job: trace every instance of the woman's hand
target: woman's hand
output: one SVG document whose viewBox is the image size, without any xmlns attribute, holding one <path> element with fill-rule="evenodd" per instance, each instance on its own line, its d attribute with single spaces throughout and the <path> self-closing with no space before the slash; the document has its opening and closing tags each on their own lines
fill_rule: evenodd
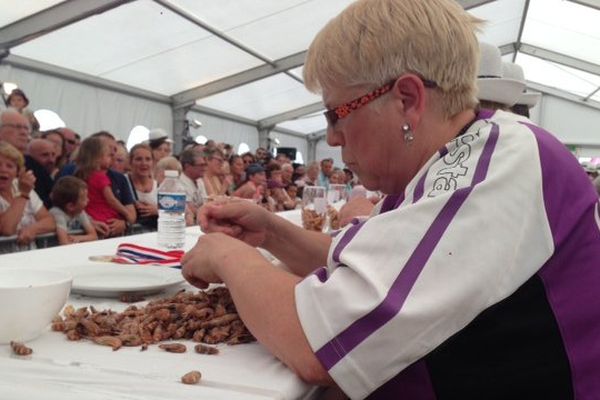
<svg viewBox="0 0 600 400">
<path fill-rule="evenodd" d="M 157 206 L 153 204 L 147 203 L 141 201 L 137 201 L 135 204 L 136 208 L 138 212 L 139 216 L 143 217 L 154 216 L 158 215 L 158 211 Z"/>
<path fill-rule="evenodd" d="M 35 185 L 36 180 L 35 176 L 31 170 L 22 171 L 19 175 L 18 180 L 18 188 L 21 193 L 28 195 L 33 189 Z"/>
<path fill-rule="evenodd" d="M 219 232 L 238 239 L 254 247 L 262 245 L 266 238 L 270 221 L 272 216 L 269 212 L 249 201 L 238 199 L 232 199 L 225 203 L 218 204 L 212 203 L 207 204 L 198 210 L 197 219 L 202 230 L 207 233 Z"/>
<path fill-rule="evenodd" d="M 220 233 L 210 233 L 199 237 L 196 245 L 188 252 L 184 256 L 181 261 L 182 265 L 182 274 L 191 284 L 199 288 L 205 288 L 211 283 L 221 283 L 222 279 L 219 269 L 228 262 L 231 263 L 233 258 L 239 261 L 240 265 L 250 252 L 257 253 L 257 250 L 238 240 Z"/>
</svg>

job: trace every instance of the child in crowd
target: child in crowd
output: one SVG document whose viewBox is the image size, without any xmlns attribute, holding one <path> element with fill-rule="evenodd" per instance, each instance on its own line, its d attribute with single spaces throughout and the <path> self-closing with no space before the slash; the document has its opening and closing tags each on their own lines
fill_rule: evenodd
<svg viewBox="0 0 600 400">
<path fill-rule="evenodd" d="M 85 209 L 89 216 L 95 220 L 106 224 L 115 219 L 124 219 L 131 224 L 135 222 L 135 212 L 130 212 L 115 196 L 111 187 L 111 181 L 107 175 L 107 171 L 112 163 L 112 158 L 110 148 L 105 141 L 98 137 L 89 137 L 83 141 L 80 147 L 76 162 L 77 167 L 75 172 L 75 176 L 85 181 L 88 187 L 88 196 L 89 202 Z"/>
<path fill-rule="evenodd" d="M 56 223 L 56 229 L 58 240 L 60 245 L 97 240 L 97 235 L 88 215 L 84 210 L 88 202 L 88 191 L 86 183 L 80 179 L 72 176 L 66 176 L 59 179 L 52 188 L 51 197 L 54 206 L 49 210 Z M 83 230 L 83 234 L 70 234 L 71 231 Z"/>
</svg>

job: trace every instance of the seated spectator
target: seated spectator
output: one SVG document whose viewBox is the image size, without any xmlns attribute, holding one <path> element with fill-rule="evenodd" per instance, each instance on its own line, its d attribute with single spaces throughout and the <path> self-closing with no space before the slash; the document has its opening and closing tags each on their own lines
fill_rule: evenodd
<svg viewBox="0 0 600 400">
<path fill-rule="evenodd" d="M 268 165 L 271 160 L 272 156 L 266 149 L 262 147 L 258 147 L 255 153 L 256 161 L 258 163 L 264 166 Z"/>
<path fill-rule="evenodd" d="M 206 149 L 204 153 L 207 163 L 207 167 L 202 178 L 208 196 L 212 197 L 226 194 L 229 185 L 223 182 L 223 165 L 224 161 L 223 154 L 218 148 L 213 149 Z"/>
<path fill-rule="evenodd" d="M 285 186 L 286 186 L 294 182 L 292 179 L 294 174 L 294 168 L 292 164 L 290 163 L 285 163 L 281 165 L 282 177 L 282 181 Z"/>
<path fill-rule="evenodd" d="M 20 88 L 16 88 L 11 91 L 5 102 L 6 106 L 12 108 L 18 112 L 22 114 L 23 110 L 29 105 L 29 100 L 23 91 Z"/>
<path fill-rule="evenodd" d="M 354 186 L 355 182 L 354 177 L 354 173 L 348 168 L 344 168 L 343 170 L 346 176 L 346 182 L 351 188 Z"/>
<path fill-rule="evenodd" d="M 50 193 L 54 184 L 54 180 L 51 175 L 55 168 L 55 144 L 46 139 L 33 139 L 28 146 L 27 154 L 25 157 L 25 163 L 26 169 L 32 171 L 36 178 L 34 189 L 48 210 L 51 206 Z"/>
<path fill-rule="evenodd" d="M 318 181 L 320 170 L 319 162 L 315 161 L 310 163 L 309 163 L 306 169 L 306 173 L 304 177 L 295 182 L 300 188 L 306 186 L 318 186 L 319 180 Z"/>
<path fill-rule="evenodd" d="M 233 154 L 234 156 L 234 150 L 232 145 L 227 143 L 221 143 L 222 145 L 222 149 L 220 145 L 219 147 L 223 154 L 225 160 L 228 160 Z"/>
<path fill-rule="evenodd" d="M 318 186 L 323 186 L 327 188 L 329 187 L 329 179 L 334 167 L 333 163 L 333 159 L 329 158 L 321 159 L 320 168 L 320 172 L 318 176 Z"/>
<path fill-rule="evenodd" d="M 54 178 L 62 168 L 66 165 L 68 161 L 66 153 L 66 147 L 65 140 L 62 133 L 57 130 L 53 130 L 42 133 L 41 137 L 53 143 L 54 147 L 54 153 L 55 158 L 54 165 L 54 169 L 50 172 L 52 177 Z"/>
<path fill-rule="evenodd" d="M 155 164 L 163 158 L 167 157 L 172 155 L 172 145 L 173 141 L 168 136 L 167 132 L 159 128 L 155 128 L 157 129 L 152 129 L 149 133 L 149 138 L 148 143 L 152 150 L 153 158 Z"/>
<path fill-rule="evenodd" d="M 182 171 L 182 167 L 180 162 L 174 156 L 170 156 L 162 159 L 158 162 L 154 164 L 156 164 L 153 171 L 153 175 L 159 187 L 163 180 L 164 180 L 165 176 L 164 172 L 167 170 L 175 170 L 181 175 Z"/>
<path fill-rule="evenodd" d="M 211 139 L 210 139 L 206 141 L 204 145 L 205 147 L 204 151 L 209 151 L 213 150 L 217 148 L 217 145 L 215 141 Z"/>
<path fill-rule="evenodd" d="M 231 195 L 236 190 L 242 185 L 245 180 L 245 167 L 243 159 L 240 155 L 232 155 L 229 160 L 229 164 L 231 179 L 231 183 L 229 186 L 227 193 Z"/>
<path fill-rule="evenodd" d="M 14 250 L 22 250 L 35 247 L 34 240 L 37 235 L 54 231 L 55 227 L 54 221 L 33 189 L 35 185 L 35 177 L 33 173 L 24 169 L 24 159 L 22 154 L 11 144 L 4 142 L 0 142 L 0 236 L 6 236 L 17 235 L 17 245 Z"/>
<path fill-rule="evenodd" d="M 135 214 L 134 199 L 127 179 L 125 175 L 111 169 L 109 169 L 106 173 L 111 183 L 111 188 L 118 201 L 123 204 L 129 213 Z M 106 223 L 95 220 L 92 221 L 99 235 L 103 237 L 112 237 L 122 235 L 127 231 L 127 220 L 120 218 L 112 218 Z M 98 138 L 110 149 L 110 156 L 111 162 L 117 150 L 117 143 L 113 135 L 106 131 L 100 131 L 90 136 Z M 75 163 L 69 163 L 59 172 L 59 177 L 71 175 L 75 172 L 76 167 Z M 87 191 L 92 191 L 89 187 Z"/>
<path fill-rule="evenodd" d="M 118 234 L 110 230 L 109 225 L 111 221 L 118 220 L 123 220 L 130 224 L 134 223 L 136 219 L 135 209 L 130 209 L 120 202 L 113 192 L 111 185 L 111 181 L 107 174 L 112 161 L 111 150 L 107 142 L 98 137 L 89 137 L 83 141 L 80 147 L 76 161 L 77 167 L 74 175 L 87 183 L 89 202 L 86 208 L 86 212 L 98 223 L 106 225 L 109 229 L 107 230 L 98 229 L 99 224 L 95 226 L 100 236 L 115 236 Z"/>
<path fill-rule="evenodd" d="M 137 222 L 145 226 L 156 228 L 158 215 L 157 200 L 158 186 L 157 182 L 152 175 L 152 169 L 153 161 L 151 148 L 146 144 L 137 144 L 131 149 L 129 162 L 131 169 L 128 177 L 132 187 L 135 200 L 135 205 L 138 217 Z M 166 159 L 165 157 L 161 161 Z"/>
<path fill-rule="evenodd" d="M 336 167 L 332 173 L 331 172 L 330 179 L 330 184 L 342 184 L 346 185 L 346 197 L 350 194 L 352 190 L 352 186 L 347 183 L 346 180 L 346 173 L 341 169 L 337 168 Z"/>
<path fill-rule="evenodd" d="M 178 172 L 181 177 L 182 171 L 182 167 L 180 162 L 174 156 L 170 156 L 162 159 L 155 165 L 154 170 L 154 178 L 156 179 L 158 187 L 160 187 L 160 185 L 163 181 L 165 177 L 165 170 L 173 170 Z M 191 226 L 195 224 L 195 214 L 193 209 L 186 203 L 185 217 L 186 225 Z"/>
<path fill-rule="evenodd" d="M 246 176 L 246 182 L 238 189 L 233 194 L 233 196 L 248 199 L 252 199 L 258 202 L 262 198 L 266 188 L 266 175 L 265 170 L 262 165 L 256 163 L 247 167 L 245 172 Z"/>
<path fill-rule="evenodd" d="M 255 156 L 250 152 L 247 152 L 241 155 L 244 165 L 244 170 L 250 165 L 256 163 L 257 163 Z"/>
<path fill-rule="evenodd" d="M 275 161 L 281 166 L 284 164 L 291 164 L 291 161 L 287 154 L 283 153 L 277 153 L 277 154 L 275 157 Z"/>
<path fill-rule="evenodd" d="M 88 203 L 88 191 L 86 183 L 80 179 L 72 176 L 66 176 L 59 179 L 52 189 L 51 196 L 54 206 L 49 210 L 55 221 L 57 237 L 60 245 L 91 241 L 99 239 L 88 215 L 84 210 Z M 83 233 L 72 233 L 75 231 L 83 231 Z"/>
<path fill-rule="evenodd" d="M 301 199 L 298 195 L 298 187 L 295 183 L 291 183 L 286 187 L 286 191 L 290 199 L 294 200 L 295 202 L 295 209 L 301 203 Z"/>
<path fill-rule="evenodd" d="M 282 170 L 277 162 L 272 162 L 267 168 L 267 196 L 273 200 L 273 211 L 281 211 L 293 209 L 296 207 L 296 202 L 288 196 L 285 186 L 283 182 Z"/>
<path fill-rule="evenodd" d="M 57 132 L 61 133 L 64 139 L 65 143 L 65 157 L 66 163 L 72 161 L 72 156 L 78 147 L 80 140 L 79 136 L 76 132 L 69 128 L 65 127 L 56 129 Z M 62 168 L 62 165 L 59 167 Z"/>
<path fill-rule="evenodd" d="M 292 182 L 296 183 L 295 182 L 301 179 L 304 179 L 306 175 L 306 168 L 304 164 L 293 164 L 294 168 L 294 172 L 292 176 Z"/>
<path fill-rule="evenodd" d="M 16 88 L 11 93 L 7 98 L 5 102 L 6 106 L 16 111 L 20 114 L 24 116 L 29 122 L 30 127 L 33 132 L 38 132 L 40 126 L 32 111 L 27 108 L 29 104 L 29 100 L 22 89 Z"/>
<path fill-rule="evenodd" d="M 17 111 L 13 109 L 4 110 L 0 115 L 0 141 L 6 141 L 15 147 L 21 154 L 25 153 L 31 137 L 31 126 L 27 118 L 22 115 Z"/>
<path fill-rule="evenodd" d="M 129 155 L 126 147 L 120 143 L 117 144 L 117 148 L 111 165 L 111 169 L 118 172 L 122 174 L 126 174 L 129 170 L 130 166 L 129 165 Z"/>
<path fill-rule="evenodd" d="M 207 167 L 207 163 L 203 155 L 193 150 L 185 150 L 180 154 L 180 159 L 183 170 L 180 176 L 180 180 L 186 191 L 186 203 L 187 207 L 186 218 L 186 222 L 190 222 L 188 211 L 195 218 L 196 213 L 205 200 L 208 196 L 202 178 Z M 193 219 L 191 224 L 194 224 Z"/>
</svg>

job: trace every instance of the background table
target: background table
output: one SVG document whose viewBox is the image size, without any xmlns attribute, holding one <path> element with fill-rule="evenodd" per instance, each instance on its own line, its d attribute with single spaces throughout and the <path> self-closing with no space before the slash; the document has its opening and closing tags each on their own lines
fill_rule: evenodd
<svg viewBox="0 0 600 400">
<path fill-rule="evenodd" d="M 0 398 L 13 400 L 50 399 L 70 400 L 123 399 L 139 400 L 147 399 L 297 399 L 317 397 L 320 390 L 304 383 L 261 345 L 256 343 L 233 346 L 219 345 L 220 354 L 211 356 L 198 354 L 193 351 L 193 342 L 180 341 L 187 344 L 188 352 L 181 354 L 168 353 L 153 345 L 143 352 L 137 347 L 120 349 L 114 353 L 110 347 L 100 346 L 87 341 L 69 342 L 63 333 L 52 332 L 48 329 L 39 337 L 27 343 L 35 351 L 28 357 L 12 356 L 9 345 L 0 345 Z M 156 248 L 156 233 L 141 234 L 98 241 L 4 255 L 0 255 L 0 267 L 64 268 L 75 265 L 91 265 L 90 255 L 115 254 L 118 244 L 127 242 Z M 78 307 L 92 305 L 98 309 L 122 310 L 128 306 L 114 299 L 95 298 L 72 294 L 66 303 Z M 203 374 L 199 385 L 180 384 L 180 377 L 191 370 L 199 370 Z M 201 233 L 198 227 L 188 227 L 186 231 L 186 250 L 192 247 Z M 182 288 L 197 290 L 185 283 L 153 298 L 171 294 Z M 290 219 L 299 218 L 299 212 L 295 210 L 281 216 Z"/>
</svg>

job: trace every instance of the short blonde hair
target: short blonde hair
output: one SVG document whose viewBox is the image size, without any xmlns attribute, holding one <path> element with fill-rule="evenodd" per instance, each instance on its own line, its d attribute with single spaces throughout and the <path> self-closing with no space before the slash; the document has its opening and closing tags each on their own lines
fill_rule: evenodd
<svg viewBox="0 0 600 400">
<path fill-rule="evenodd" d="M 24 167 L 24 157 L 19 150 L 9 143 L 4 141 L 0 141 L 0 155 L 14 162 L 17 166 L 17 173 L 21 171 Z"/>
<path fill-rule="evenodd" d="M 378 87 L 408 72 L 412 72 L 437 83 L 441 99 L 441 108 L 447 117 L 476 106 L 476 80 L 479 58 L 479 47 L 475 33 L 482 21 L 468 14 L 459 4 L 452 0 L 358 0 L 329 22 L 316 36 L 308 51 L 304 68 L 305 85 L 311 92 L 319 92 L 325 87 L 347 87 L 363 85 Z"/>
<path fill-rule="evenodd" d="M 155 167 L 155 173 L 158 171 L 175 170 L 179 172 L 180 174 L 182 171 L 182 166 L 180 162 L 174 157 L 172 156 L 167 156 L 169 157 L 165 157 L 158 161 Z"/>
</svg>

